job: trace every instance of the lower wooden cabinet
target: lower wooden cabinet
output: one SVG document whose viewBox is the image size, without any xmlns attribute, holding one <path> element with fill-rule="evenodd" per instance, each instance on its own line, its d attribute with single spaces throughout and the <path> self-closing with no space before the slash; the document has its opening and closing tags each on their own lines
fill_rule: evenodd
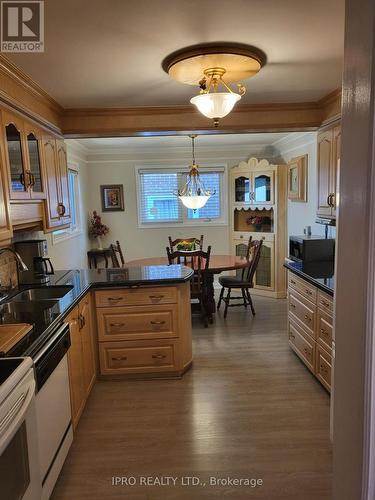
<svg viewBox="0 0 375 500">
<path fill-rule="evenodd" d="M 85 406 L 88 397 L 96 378 L 95 335 L 92 320 L 91 295 L 89 292 L 72 311 L 67 317 L 65 321 L 70 325 L 71 346 L 68 352 L 68 359 L 70 390 L 71 397 L 72 417 L 73 428 L 75 429 Z"/>
<path fill-rule="evenodd" d="M 190 283 L 185 283 L 175 286 L 169 286 L 109 289 L 95 291 L 95 297 L 99 347 L 100 372 L 101 376 L 115 376 L 119 375 L 132 377 L 153 376 L 157 377 L 180 376 L 190 366 L 192 358 L 190 291 Z"/>
<path fill-rule="evenodd" d="M 333 329 L 333 298 L 302 279 L 289 272 L 288 281 L 288 334 L 289 344 L 292 349 L 328 391 L 330 392 L 331 386 L 332 345 Z"/>
</svg>

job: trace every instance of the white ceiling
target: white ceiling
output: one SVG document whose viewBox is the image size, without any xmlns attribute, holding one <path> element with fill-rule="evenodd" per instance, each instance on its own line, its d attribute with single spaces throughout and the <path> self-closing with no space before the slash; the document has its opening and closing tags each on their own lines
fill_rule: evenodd
<svg viewBox="0 0 375 500">
<path fill-rule="evenodd" d="M 63 0 L 48 0 L 45 4 L 45 52 L 40 54 L 14 54 L 9 57 L 24 70 L 64 107 L 104 107 L 187 104 L 196 89 L 171 80 L 161 69 L 161 60 L 172 51 L 192 44 L 222 40 L 256 45 L 268 55 L 268 63 L 261 72 L 247 83 L 248 91 L 242 102 L 253 103 L 314 101 L 340 86 L 343 54 L 344 0 L 316 0 L 312 1 L 290 0 L 156 0 Z"/>
</svg>

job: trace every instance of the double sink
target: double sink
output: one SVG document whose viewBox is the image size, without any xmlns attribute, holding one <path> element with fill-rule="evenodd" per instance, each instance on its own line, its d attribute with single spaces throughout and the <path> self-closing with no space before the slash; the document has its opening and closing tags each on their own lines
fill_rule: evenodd
<svg viewBox="0 0 375 500">
<path fill-rule="evenodd" d="M 18 313 L 35 311 L 36 309 L 41 310 L 50 309 L 53 307 L 72 290 L 73 286 L 57 286 L 55 287 L 31 288 L 20 292 L 11 298 L 8 302 L 4 303 L 0 306 L 0 314 L 10 314 L 15 315 Z"/>
</svg>

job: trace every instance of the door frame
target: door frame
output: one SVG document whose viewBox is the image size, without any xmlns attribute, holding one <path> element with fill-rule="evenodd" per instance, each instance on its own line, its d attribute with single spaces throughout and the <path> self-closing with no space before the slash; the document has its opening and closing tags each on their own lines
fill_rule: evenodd
<svg viewBox="0 0 375 500">
<path fill-rule="evenodd" d="M 339 187 L 339 213 L 337 235 L 335 307 L 336 354 L 334 373 L 333 412 L 333 500 L 355 499 L 370 500 L 375 499 L 375 347 L 374 343 L 375 325 L 375 158 L 374 117 L 375 50 L 374 46 L 375 6 L 373 0 L 346 0 L 345 47 L 342 104 L 342 137 L 341 164 Z"/>
</svg>

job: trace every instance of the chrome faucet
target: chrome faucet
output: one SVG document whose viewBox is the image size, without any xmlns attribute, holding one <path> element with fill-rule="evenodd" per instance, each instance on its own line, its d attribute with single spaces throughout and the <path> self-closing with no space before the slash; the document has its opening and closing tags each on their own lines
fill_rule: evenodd
<svg viewBox="0 0 375 500">
<path fill-rule="evenodd" d="M 18 253 L 10 247 L 5 247 L 0 249 L 0 255 L 5 252 L 7 251 L 11 252 L 14 256 L 18 266 L 18 270 L 21 271 L 26 271 L 29 269 L 28 268 Z"/>
</svg>

